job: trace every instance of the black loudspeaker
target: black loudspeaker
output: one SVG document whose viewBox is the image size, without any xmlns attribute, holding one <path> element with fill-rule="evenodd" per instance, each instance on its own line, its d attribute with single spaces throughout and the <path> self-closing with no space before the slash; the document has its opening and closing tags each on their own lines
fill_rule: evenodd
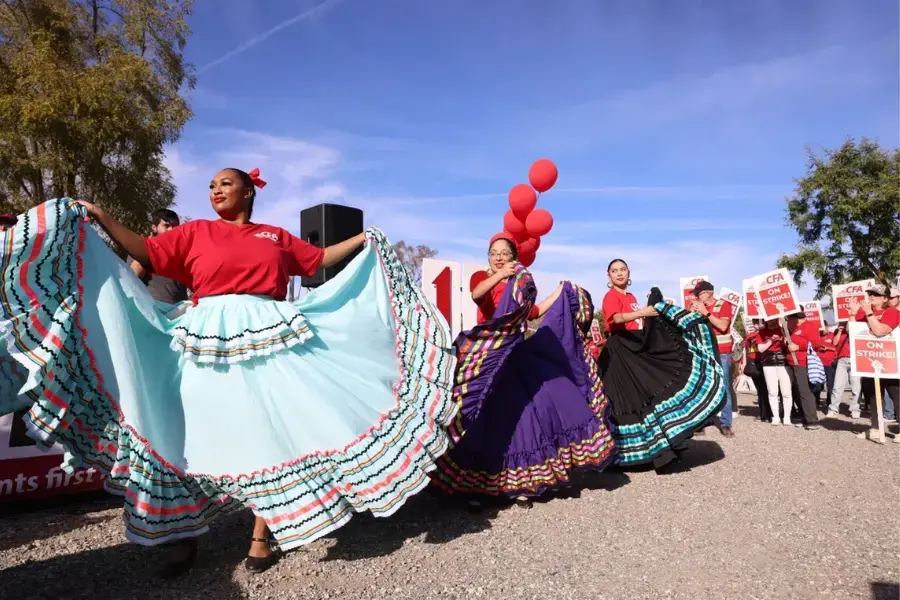
<svg viewBox="0 0 900 600">
<path fill-rule="evenodd" d="M 331 204 L 322 204 L 301 211 L 301 224 L 300 229 L 301 239 L 316 246 L 323 248 L 336 244 L 351 238 L 363 232 L 364 228 L 363 210 L 341 205 Z M 314 277 L 301 277 L 301 283 L 302 287 L 313 288 L 320 286 L 337 275 L 363 248 L 359 248 L 342 261 L 331 267 L 319 270 Z"/>
</svg>

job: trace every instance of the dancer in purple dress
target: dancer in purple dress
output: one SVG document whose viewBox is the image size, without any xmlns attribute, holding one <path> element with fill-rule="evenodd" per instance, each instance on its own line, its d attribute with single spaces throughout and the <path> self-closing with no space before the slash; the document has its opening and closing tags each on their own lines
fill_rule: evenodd
<svg viewBox="0 0 900 600">
<path fill-rule="evenodd" d="M 492 240 L 490 251 L 492 275 L 472 292 L 484 322 L 458 336 L 454 346 L 459 360 L 453 389 L 459 412 L 449 430 L 455 446 L 441 459 L 432 477 L 437 486 L 448 493 L 514 498 L 521 506 L 530 506 L 530 498 L 571 485 L 572 472 L 583 469 L 602 470 L 615 459 L 615 446 L 609 426 L 609 407 L 586 342 L 594 309 L 588 292 L 566 281 L 550 298 L 535 306 L 537 291 L 529 271 L 517 264 L 515 242 L 501 233 Z M 543 316 L 542 324 L 530 338 L 525 337 L 526 320 Z"/>
</svg>

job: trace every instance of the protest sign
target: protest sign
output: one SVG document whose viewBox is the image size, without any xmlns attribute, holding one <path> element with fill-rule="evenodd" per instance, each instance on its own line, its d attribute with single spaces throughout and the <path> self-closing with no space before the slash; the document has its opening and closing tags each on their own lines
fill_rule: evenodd
<svg viewBox="0 0 900 600">
<path fill-rule="evenodd" d="M 900 379 L 900 354 L 898 350 L 900 346 L 900 329 L 895 329 L 891 334 L 881 337 L 874 336 L 866 323 L 849 322 L 851 350 L 851 372 L 853 376 L 866 377 L 876 377 L 880 379 Z"/>
<path fill-rule="evenodd" d="M 866 290 L 871 289 L 877 282 L 873 279 L 856 281 L 832 286 L 832 298 L 836 322 L 852 321 L 856 316 L 851 314 L 850 307 L 853 303 L 860 304 L 866 299 Z"/>
<path fill-rule="evenodd" d="M 755 290 L 752 279 L 745 279 L 742 283 L 743 294 L 744 316 L 745 320 L 761 319 L 758 301 L 756 297 Z"/>
<path fill-rule="evenodd" d="M 692 292 L 695 286 L 702 281 L 708 281 L 708 276 L 704 275 L 698 276 L 684 277 L 680 278 L 680 288 L 682 291 L 682 295 L 683 307 L 688 308 L 690 307 L 692 301 L 696 299 Z"/>
<path fill-rule="evenodd" d="M 768 272 L 753 278 L 753 283 L 761 317 L 767 320 L 781 318 L 800 311 L 800 306 L 795 288 L 786 268 Z"/>
<path fill-rule="evenodd" d="M 801 303 L 801 306 L 806 318 L 810 321 L 818 323 L 819 329 L 823 329 L 825 327 L 824 316 L 820 301 L 810 301 Z"/>
<path fill-rule="evenodd" d="M 719 294 L 719 299 L 728 302 L 734 306 L 735 312 L 741 307 L 742 301 L 742 294 L 741 294 L 726 287 L 723 287 Z"/>
</svg>

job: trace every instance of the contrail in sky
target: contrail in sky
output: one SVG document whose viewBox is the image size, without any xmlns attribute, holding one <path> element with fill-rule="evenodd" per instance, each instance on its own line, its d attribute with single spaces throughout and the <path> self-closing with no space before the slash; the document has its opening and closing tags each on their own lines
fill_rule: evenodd
<svg viewBox="0 0 900 600">
<path fill-rule="evenodd" d="M 297 23 L 310 19 L 344 1 L 345 0 L 324 0 L 315 6 L 300 13 L 282 22 L 242 44 L 215 60 L 203 66 L 197 70 L 198 75 L 256 46 L 278 32 Z"/>
</svg>

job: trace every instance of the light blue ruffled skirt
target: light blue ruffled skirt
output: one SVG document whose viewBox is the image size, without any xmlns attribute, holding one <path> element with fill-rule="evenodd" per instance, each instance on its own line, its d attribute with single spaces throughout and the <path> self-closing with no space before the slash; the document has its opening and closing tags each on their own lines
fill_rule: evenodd
<svg viewBox="0 0 900 600">
<path fill-rule="evenodd" d="M 10 356 L 27 369 L 27 380 L 19 395 L 0 399 L 0 415 L 30 405 L 26 420 L 32 436 L 46 446 L 58 441 L 67 449 L 68 467 L 93 466 L 108 472 L 107 489 L 124 495 L 128 539 L 148 546 L 204 533 L 211 517 L 224 508 L 246 506 L 265 519 L 283 549 L 307 543 L 342 525 L 356 512 L 367 510 L 386 517 L 428 484 L 427 474 L 448 445 L 445 429 L 456 412 L 450 393 L 455 364 L 447 324 L 423 296 L 381 232 L 372 228 L 366 249 L 332 281 L 295 303 L 254 296 L 222 296 L 173 307 L 155 303 L 127 266 L 115 256 L 83 218 L 83 208 L 67 199 L 48 202 L 28 212 L 4 238 L 0 279 L 0 305 Z"/>
</svg>

